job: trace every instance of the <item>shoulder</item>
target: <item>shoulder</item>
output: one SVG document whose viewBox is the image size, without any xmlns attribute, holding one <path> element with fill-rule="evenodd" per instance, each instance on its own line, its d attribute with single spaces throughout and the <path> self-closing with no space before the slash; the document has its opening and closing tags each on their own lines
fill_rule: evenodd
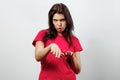
<svg viewBox="0 0 120 80">
<path fill-rule="evenodd" d="M 34 39 L 32 44 L 35 46 L 35 43 L 38 41 L 42 41 L 44 36 L 49 30 L 47 29 L 42 29 L 44 30 L 40 30 Z"/>
<path fill-rule="evenodd" d="M 38 35 L 43 35 L 45 34 L 50 30 L 46 29 L 41 29 L 43 30 L 39 30 Z"/>
<path fill-rule="evenodd" d="M 40 33 L 45 33 L 49 31 L 48 29 L 43 29 L 38 32 Z"/>
<path fill-rule="evenodd" d="M 81 45 L 80 41 L 77 37 L 73 35 L 73 37 L 72 35 L 73 44 L 75 51 L 82 51 L 83 49 Z"/>
<path fill-rule="evenodd" d="M 72 40 L 74 41 L 79 39 L 74 35 L 72 35 Z"/>
</svg>

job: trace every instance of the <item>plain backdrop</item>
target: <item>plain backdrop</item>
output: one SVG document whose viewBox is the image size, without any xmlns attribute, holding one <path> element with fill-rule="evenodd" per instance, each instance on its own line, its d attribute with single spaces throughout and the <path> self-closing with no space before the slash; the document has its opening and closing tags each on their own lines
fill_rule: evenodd
<svg viewBox="0 0 120 80">
<path fill-rule="evenodd" d="M 52 5 L 55 3 L 61 2 L 67 5 L 71 13 L 74 22 L 75 28 L 74 33 L 79 39 L 82 45 L 84 50 L 81 53 L 82 70 L 80 74 L 77 75 L 77 80 L 120 80 L 120 0 L 0 0 L 0 80 L 37 80 L 40 70 L 40 65 L 38 61 L 37 63 L 34 57 L 34 47 L 32 46 L 32 42 L 39 30 L 43 29 L 48 28 L 48 12 Z"/>
</svg>

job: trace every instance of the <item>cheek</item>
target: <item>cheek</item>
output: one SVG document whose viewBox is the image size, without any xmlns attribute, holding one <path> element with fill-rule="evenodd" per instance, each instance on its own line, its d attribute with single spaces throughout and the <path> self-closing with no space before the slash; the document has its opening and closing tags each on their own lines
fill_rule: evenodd
<svg viewBox="0 0 120 80">
<path fill-rule="evenodd" d="M 66 22 L 63 26 L 64 26 L 65 29 L 67 25 L 66 26 Z"/>
<path fill-rule="evenodd" d="M 53 24 L 54 25 L 55 25 L 54 21 Z"/>
<path fill-rule="evenodd" d="M 54 27 L 56 27 L 56 24 L 53 22 Z"/>
</svg>

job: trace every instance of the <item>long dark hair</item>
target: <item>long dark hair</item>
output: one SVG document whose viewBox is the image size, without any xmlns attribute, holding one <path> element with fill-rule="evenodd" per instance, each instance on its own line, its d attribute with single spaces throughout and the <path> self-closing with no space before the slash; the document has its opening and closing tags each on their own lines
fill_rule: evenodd
<svg viewBox="0 0 120 80">
<path fill-rule="evenodd" d="M 68 42 L 69 46 L 73 45 L 72 44 L 72 30 L 74 30 L 74 27 L 72 18 L 70 13 L 69 10 L 65 4 L 61 3 L 56 3 L 58 4 L 54 4 L 51 8 L 48 14 L 48 21 L 49 29 L 48 27 L 49 32 L 45 34 L 45 37 L 44 35 L 43 40 L 45 44 L 48 39 L 52 39 L 56 38 L 57 34 L 57 30 L 55 28 L 53 24 L 53 17 L 55 13 L 59 13 L 64 15 L 67 25 L 65 29 L 62 34 L 67 42 Z"/>
</svg>

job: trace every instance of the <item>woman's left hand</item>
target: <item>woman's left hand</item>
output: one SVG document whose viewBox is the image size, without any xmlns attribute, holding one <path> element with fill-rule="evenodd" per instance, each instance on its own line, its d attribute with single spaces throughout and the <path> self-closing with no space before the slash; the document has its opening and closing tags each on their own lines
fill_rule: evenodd
<svg viewBox="0 0 120 80">
<path fill-rule="evenodd" d="M 64 56 L 71 57 L 73 56 L 73 52 L 71 51 L 66 51 L 64 50 L 63 52 Z"/>
</svg>

